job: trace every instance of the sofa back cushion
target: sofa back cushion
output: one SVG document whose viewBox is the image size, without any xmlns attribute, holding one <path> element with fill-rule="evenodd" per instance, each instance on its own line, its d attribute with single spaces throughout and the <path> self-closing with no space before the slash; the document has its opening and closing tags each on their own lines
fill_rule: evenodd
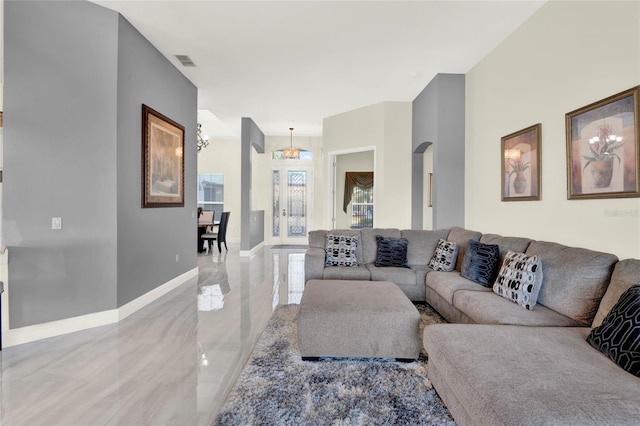
<svg viewBox="0 0 640 426">
<path fill-rule="evenodd" d="M 468 230 L 463 228 L 457 227 L 452 227 L 447 237 L 447 241 L 451 241 L 456 243 L 459 249 L 458 257 L 456 267 L 457 272 L 462 270 L 463 259 L 466 252 L 467 245 L 469 240 L 479 241 L 482 235 L 480 232 Z"/>
<path fill-rule="evenodd" d="M 490 244 L 499 245 L 500 261 L 502 262 L 505 256 L 508 251 L 524 253 L 528 247 L 532 240 L 527 238 L 515 237 L 507 237 L 496 234 L 483 234 L 479 241 L 485 244 Z"/>
<path fill-rule="evenodd" d="M 442 229 L 440 230 L 402 230 L 401 235 L 409 241 L 408 250 L 408 255 L 407 260 L 409 265 L 428 265 L 433 255 L 439 240 L 442 239 L 446 240 L 450 230 L 448 229 Z"/>
<path fill-rule="evenodd" d="M 309 242 L 309 248 L 319 248 L 324 250 L 325 248 L 327 230 L 313 230 L 309 232 L 308 236 Z"/>
<path fill-rule="evenodd" d="M 374 228 L 361 228 L 362 255 L 363 263 L 366 264 L 374 263 L 376 261 L 377 253 L 377 245 L 376 236 L 379 235 L 386 238 L 401 238 L 401 233 L 399 229 L 393 228 L 388 229 Z"/>
<path fill-rule="evenodd" d="M 612 274 L 610 283 L 601 301 L 597 312 L 591 327 L 597 327 L 601 325 L 604 318 L 608 314 L 624 292 L 634 285 L 640 284 L 640 260 L 636 259 L 627 259 L 616 263 L 614 270 Z"/>
<path fill-rule="evenodd" d="M 309 232 L 309 247 L 316 247 L 325 250 L 326 246 L 326 235 L 330 234 L 335 235 L 354 236 L 358 236 L 358 243 L 356 249 L 356 260 L 359 265 L 363 264 L 362 238 L 360 230 L 343 229 L 336 229 L 332 230 L 315 230 Z"/>
<path fill-rule="evenodd" d="M 540 241 L 532 241 L 525 252 L 530 255 L 538 255 L 542 263 L 543 275 L 543 282 L 538 299 L 539 303 L 577 321 L 583 326 L 590 326 L 592 322 L 610 279 L 611 274 L 618 259 L 615 255 L 581 248 L 568 247 L 557 243 Z"/>
</svg>

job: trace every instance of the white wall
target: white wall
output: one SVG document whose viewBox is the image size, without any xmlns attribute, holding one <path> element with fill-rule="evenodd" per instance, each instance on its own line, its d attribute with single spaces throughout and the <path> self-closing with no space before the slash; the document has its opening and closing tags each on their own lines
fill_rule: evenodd
<svg viewBox="0 0 640 426">
<path fill-rule="evenodd" d="M 350 203 L 347 209 L 348 214 L 343 211 L 343 204 L 345 177 L 345 172 L 366 172 L 373 171 L 374 165 L 374 151 L 365 151 L 356 153 L 343 154 L 336 157 L 337 161 L 336 172 L 336 199 L 337 205 L 336 212 L 336 229 L 350 229 L 352 221 L 351 205 Z M 374 203 L 374 217 L 376 212 Z M 375 175 L 374 177 L 374 186 L 375 184 Z"/>
<path fill-rule="evenodd" d="M 325 118 L 323 125 L 324 155 L 324 169 L 330 170 L 329 157 L 334 153 L 341 153 L 375 147 L 375 163 L 374 167 L 375 179 L 374 197 L 375 201 L 374 227 L 387 227 L 410 228 L 411 224 L 411 139 L 412 106 L 410 102 L 383 102 Z M 323 227 L 331 227 L 331 210 L 330 177 L 328 174 L 323 187 L 323 208 L 315 210 L 321 215 Z M 337 209 L 342 208 L 340 199 Z"/>
<path fill-rule="evenodd" d="M 239 138 L 235 139 L 219 139 L 215 138 L 210 140 L 210 145 L 206 148 L 202 149 L 198 155 L 198 173 L 219 173 L 224 174 L 224 209 L 231 212 L 227 233 L 227 240 L 236 242 L 240 241 L 240 232 L 241 226 L 240 217 L 241 199 L 240 201 L 241 187 L 241 143 Z"/>
<path fill-rule="evenodd" d="M 565 114 L 576 109 L 640 84 L 640 2 L 591 1 L 579 2 L 552 1 L 547 3 L 505 41 L 466 75 L 466 227 L 474 230 L 547 240 L 609 252 L 621 258 L 640 258 L 640 199 L 567 200 Z M 541 201 L 521 202 L 500 202 L 500 137 L 537 123 L 542 123 L 542 174 Z"/>
</svg>

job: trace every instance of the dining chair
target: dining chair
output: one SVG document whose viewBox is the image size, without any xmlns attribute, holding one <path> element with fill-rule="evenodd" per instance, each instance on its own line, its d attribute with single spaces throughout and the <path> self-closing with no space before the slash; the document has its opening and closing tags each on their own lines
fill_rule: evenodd
<svg viewBox="0 0 640 426">
<path fill-rule="evenodd" d="M 215 211 L 208 211 L 206 210 L 201 212 L 198 218 L 198 238 L 197 245 L 198 253 L 201 253 L 205 251 L 204 246 L 204 241 L 202 236 L 208 232 L 213 232 L 214 220 L 215 215 Z"/>
<path fill-rule="evenodd" d="M 217 240 L 217 242 L 219 253 L 221 253 L 221 244 L 224 243 L 225 248 L 228 252 L 228 249 L 226 239 L 226 235 L 230 213 L 231 212 L 222 212 L 221 218 L 218 227 L 218 232 L 207 232 L 202 235 L 202 239 L 207 241 L 208 245 L 208 250 L 210 254 L 211 251 L 211 243 L 213 240 Z"/>
</svg>

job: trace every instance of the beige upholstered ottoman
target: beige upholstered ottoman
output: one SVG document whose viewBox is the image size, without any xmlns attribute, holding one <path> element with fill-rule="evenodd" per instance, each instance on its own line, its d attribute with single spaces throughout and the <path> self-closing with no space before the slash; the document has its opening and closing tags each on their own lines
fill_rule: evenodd
<svg viewBox="0 0 640 426">
<path fill-rule="evenodd" d="M 417 359 L 421 342 L 419 334 L 420 314 L 412 303 L 394 283 L 385 281 L 310 280 L 306 284 L 300 305 L 297 321 L 298 344 L 303 360 L 314 360 L 322 356 L 340 357 L 365 357 L 394 358 L 405 361 Z"/>
</svg>

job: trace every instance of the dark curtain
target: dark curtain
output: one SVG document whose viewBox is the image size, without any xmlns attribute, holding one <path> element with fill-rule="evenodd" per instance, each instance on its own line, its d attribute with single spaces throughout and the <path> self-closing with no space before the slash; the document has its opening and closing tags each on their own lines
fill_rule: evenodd
<svg viewBox="0 0 640 426">
<path fill-rule="evenodd" d="M 351 201 L 354 187 L 359 187 L 364 189 L 368 189 L 373 187 L 374 181 L 374 172 L 345 172 L 345 183 L 343 205 L 343 209 L 346 214 L 348 205 Z"/>
</svg>

